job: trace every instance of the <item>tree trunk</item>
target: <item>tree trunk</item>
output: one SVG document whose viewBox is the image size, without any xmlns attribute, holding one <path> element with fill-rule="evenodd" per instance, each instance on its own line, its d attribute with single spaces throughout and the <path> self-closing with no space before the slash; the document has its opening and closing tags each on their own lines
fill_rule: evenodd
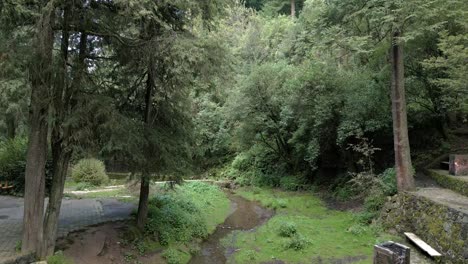
<svg viewBox="0 0 468 264">
<path fill-rule="evenodd" d="M 74 108 L 73 98 L 76 92 L 81 86 L 86 66 L 85 63 L 87 44 L 87 34 L 81 33 L 79 45 L 79 56 L 74 71 L 73 85 L 69 86 L 66 75 L 67 71 L 68 52 L 69 44 L 69 34 L 68 29 L 69 9 L 66 5 L 64 12 L 63 28 L 61 49 L 62 51 L 62 58 L 60 71 L 57 76 L 57 80 L 54 93 L 54 106 L 55 122 L 53 127 L 52 136 L 53 177 L 51 191 L 44 224 L 44 231 L 43 242 L 40 249 L 39 256 L 42 260 L 54 253 L 59 218 L 65 182 L 68 171 L 70 160 L 73 153 L 71 146 L 70 137 L 72 133 L 70 127 L 64 124 Z"/>
<path fill-rule="evenodd" d="M 148 172 L 143 172 L 141 180 L 140 193 L 138 210 L 137 219 L 137 227 L 141 230 L 143 230 L 147 221 L 148 210 L 149 196 L 149 176 Z"/>
<path fill-rule="evenodd" d="M 11 113 L 7 113 L 6 116 L 7 135 L 7 138 L 12 139 L 14 139 L 16 136 L 16 127 L 17 127 L 15 115 Z"/>
<path fill-rule="evenodd" d="M 38 252 L 38 256 L 40 259 L 44 259 L 48 256 L 54 253 L 58 224 L 65 181 L 72 152 L 63 153 L 61 148 L 56 148 L 53 155 L 54 155 L 53 170 L 54 170 L 53 175 L 52 186 L 44 222 L 44 232 L 43 239 Z"/>
<path fill-rule="evenodd" d="M 149 132 L 151 120 L 151 113 L 153 94 L 152 96 L 154 84 L 153 65 L 150 61 L 148 69 L 148 74 L 146 86 L 145 103 L 144 122 L 146 127 L 145 128 L 146 139 L 148 140 L 147 145 L 146 156 L 148 160 L 146 161 L 145 168 L 143 169 L 141 181 L 139 203 L 137 218 L 137 227 L 142 231 L 147 221 L 148 208 L 149 190 L 149 178 L 150 174 L 149 170 L 150 166 L 149 161 L 152 154 L 152 143 L 149 136 Z"/>
<path fill-rule="evenodd" d="M 67 82 L 66 78 L 68 55 L 69 42 L 68 21 L 69 11 L 67 7 L 64 10 L 62 38 L 61 43 L 61 58 L 57 71 L 53 94 L 53 108 L 54 122 L 52 125 L 52 134 L 51 139 L 53 174 L 52 183 L 49 200 L 44 221 L 43 239 L 38 252 L 39 259 L 45 259 L 48 255 L 52 255 L 54 251 L 57 230 L 64 184 L 68 169 L 69 162 L 71 155 L 70 151 L 65 152 L 63 147 L 64 141 L 61 126 L 64 116 L 64 100 L 63 95 L 67 88 Z"/>
<path fill-rule="evenodd" d="M 391 57 L 392 76 L 391 77 L 391 87 L 392 109 L 393 123 L 394 143 L 395 161 L 398 190 L 403 191 L 411 190 L 415 188 L 410 151 L 407 123 L 407 116 L 404 81 L 404 74 L 403 47 L 398 42 L 401 35 L 399 31 L 395 31 L 392 36 Z"/>
<path fill-rule="evenodd" d="M 23 224 L 22 251 L 24 253 L 37 252 L 39 244 L 42 240 L 45 187 L 45 167 L 47 158 L 48 110 L 48 101 L 49 87 L 51 86 L 52 56 L 52 51 L 54 38 L 53 33 L 52 26 L 54 18 L 54 1 L 45 1 L 41 16 L 37 25 L 34 48 L 34 54 L 30 68 L 31 83 L 30 122 L 29 138 L 26 162 L 25 179 L 24 213 Z"/>
<path fill-rule="evenodd" d="M 295 0 L 290 0 L 291 10 L 291 17 L 294 17 L 292 18 L 296 17 L 296 7 Z"/>
</svg>

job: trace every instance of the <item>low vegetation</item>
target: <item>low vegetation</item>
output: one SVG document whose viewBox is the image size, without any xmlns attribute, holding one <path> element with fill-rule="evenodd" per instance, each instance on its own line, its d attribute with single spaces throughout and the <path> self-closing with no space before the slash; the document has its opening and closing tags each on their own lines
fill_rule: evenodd
<svg viewBox="0 0 468 264">
<path fill-rule="evenodd" d="M 133 241 L 127 241 L 134 244 L 139 249 L 140 253 L 146 253 L 157 248 L 165 248 L 163 256 L 170 264 L 186 263 L 190 258 L 192 252 L 197 250 L 197 242 L 205 238 L 214 231 L 217 225 L 223 222 L 229 213 L 230 209 L 230 204 L 229 200 L 223 192 L 216 186 L 205 183 L 197 182 L 190 182 L 180 186 L 176 186 L 174 190 L 168 190 L 163 193 L 159 193 L 150 199 L 149 218 L 143 234 L 134 233 Z"/>
<path fill-rule="evenodd" d="M 338 261 L 351 257 L 358 260 L 354 263 L 370 263 L 371 259 L 373 246 L 376 242 L 388 239 L 387 235 L 380 233 L 376 227 L 363 225 L 355 214 L 328 209 L 320 199 L 310 192 L 290 192 L 267 189 L 240 188 L 236 193 L 250 200 L 259 201 L 262 205 L 276 209 L 276 215 L 265 224 L 254 231 L 237 232 L 225 239 L 224 243 L 238 249 L 232 258 L 230 263 L 260 263 L 277 260 L 293 263 L 310 263 L 314 261 Z M 280 201 L 286 205 L 282 207 L 276 206 Z M 230 245 L 230 241 L 235 241 L 234 245 Z"/>
</svg>

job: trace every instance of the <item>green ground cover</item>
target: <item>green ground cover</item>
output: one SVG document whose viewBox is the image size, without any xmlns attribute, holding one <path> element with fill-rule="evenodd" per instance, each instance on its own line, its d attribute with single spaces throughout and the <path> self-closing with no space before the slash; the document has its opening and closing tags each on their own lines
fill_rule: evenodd
<svg viewBox="0 0 468 264">
<path fill-rule="evenodd" d="M 375 243 L 391 239 L 386 234 L 382 235 L 374 228 L 360 224 L 354 213 L 337 211 L 328 209 L 320 199 L 308 192 L 287 192 L 268 189 L 250 188 L 242 188 L 236 192 L 247 199 L 258 201 L 264 206 L 276 209 L 276 215 L 265 224 L 254 231 L 236 232 L 227 237 L 223 242 L 235 241 L 233 246 L 239 249 L 231 257 L 228 263 L 260 263 L 277 260 L 281 260 L 287 263 L 312 263 L 322 261 L 321 263 L 330 263 L 347 259 L 354 259 L 353 263 L 372 263 L 372 257 L 373 247 Z"/>
<path fill-rule="evenodd" d="M 165 248 L 163 256 L 169 264 L 186 263 L 190 260 L 191 255 L 194 251 L 198 250 L 197 246 L 199 242 L 213 232 L 219 224 L 223 223 L 230 211 L 230 202 L 226 195 L 219 187 L 205 183 L 197 182 L 189 182 L 175 188 L 175 190 L 157 194 L 150 200 L 149 221 L 145 231 L 145 238 L 151 237 Z"/>
</svg>

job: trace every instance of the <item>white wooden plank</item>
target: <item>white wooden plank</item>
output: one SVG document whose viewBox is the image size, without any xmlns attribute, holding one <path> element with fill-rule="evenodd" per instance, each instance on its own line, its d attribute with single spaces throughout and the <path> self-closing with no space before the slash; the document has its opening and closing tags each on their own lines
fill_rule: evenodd
<svg viewBox="0 0 468 264">
<path fill-rule="evenodd" d="M 405 236 L 413 242 L 430 256 L 433 257 L 441 257 L 442 255 L 425 242 L 416 235 L 412 233 L 408 232 L 404 232 Z"/>
</svg>

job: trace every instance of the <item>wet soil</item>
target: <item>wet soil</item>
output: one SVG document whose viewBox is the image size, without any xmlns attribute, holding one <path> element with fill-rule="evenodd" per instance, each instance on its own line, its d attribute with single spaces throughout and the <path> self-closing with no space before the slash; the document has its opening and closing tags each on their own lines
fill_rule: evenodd
<svg viewBox="0 0 468 264">
<path fill-rule="evenodd" d="M 214 233 L 207 238 L 201 245 L 201 248 L 198 254 L 193 256 L 189 263 L 192 264 L 204 264 L 208 263 L 213 264 L 222 264 L 226 263 L 228 257 L 235 252 L 235 248 L 225 248 L 222 244 L 220 240 L 225 237 L 230 233 L 236 230 L 252 230 L 264 223 L 273 216 L 274 212 L 264 208 L 255 202 L 249 201 L 239 196 L 228 193 L 228 196 L 231 201 L 232 207 L 232 212 L 225 222 L 217 227 Z"/>
<path fill-rule="evenodd" d="M 69 234 L 66 238 L 59 239 L 57 246 L 58 249 L 63 251 L 65 256 L 70 259 L 76 264 L 107 264 L 126 263 L 134 261 L 145 264 L 166 263 L 161 255 L 162 250 L 160 250 L 141 256 L 130 246 L 122 244 L 122 236 L 128 228 L 131 223 L 127 222 L 113 222 L 88 228 L 86 230 Z M 273 211 L 261 207 L 258 203 L 250 201 L 230 193 L 226 193 L 231 201 L 231 213 L 223 224 L 219 225 L 214 232 L 205 241 L 201 243 L 198 255 L 193 256 L 189 263 L 196 264 L 222 264 L 226 263 L 228 257 L 235 252 L 235 248 L 224 248 L 221 244 L 220 240 L 235 230 L 252 230 L 264 223 L 273 216 Z"/>
<path fill-rule="evenodd" d="M 70 259 L 76 264 L 108 264 L 125 263 L 125 252 L 127 252 L 126 248 L 121 246 L 121 234 L 127 229 L 128 223 L 126 222 L 113 222 L 89 228 L 84 231 L 79 232 L 75 232 L 63 239 L 60 239 L 57 244 L 57 248 L 62 250 L 65 256 Z"/>
</svg>

